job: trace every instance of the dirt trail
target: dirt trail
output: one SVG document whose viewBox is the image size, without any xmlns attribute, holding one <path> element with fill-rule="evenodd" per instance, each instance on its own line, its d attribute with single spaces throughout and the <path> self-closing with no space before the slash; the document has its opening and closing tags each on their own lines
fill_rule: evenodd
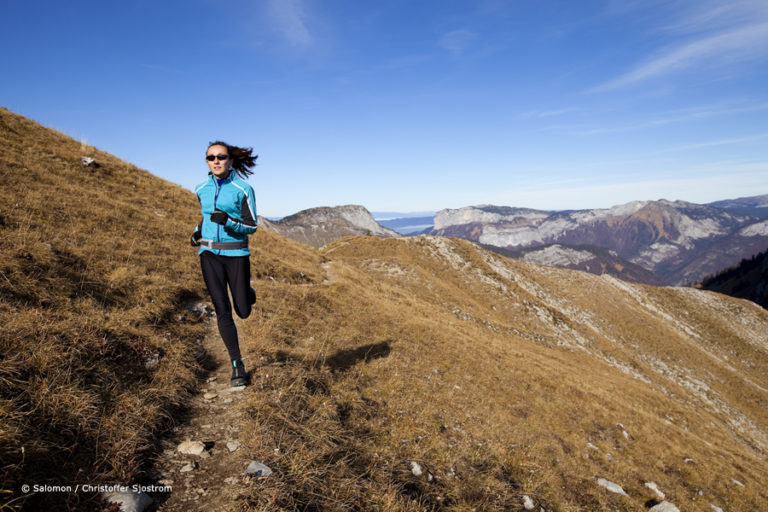
<svg viewBox="0 0 768 512">
<path fill-rule="evenodd" d="M 162 444 L 162 450 L 152 471 L 159 485 L 166 485 L 172 488 L 172 492 L 156 499 L 156 503 L 152 509 L 165 512 L 230 511 L 236 509 L 235 500 L 240 483 L 249 480 L 241 475 L 251 461 L 244 447 L 238 447 L 244 407 L 257 391 L 251 386 L 232 389 L 229 385 L 231 372 L 226 351 L 212 318 L 208 334 L 202 343 L 207 357 L 203 365 L 210 370 L 209 376 L 197 395 L 190 400 L 188 413 L 184 420 Z M 176 450 L 183 441 L 199 441 L 205 444 L 207 450 L 201 455 L 185 455 Z M 252 380 L 259 356 L 245 354 L 244 362 Z"/>
<path fill-rule="evenodd" d="M 155 502 L 149 510 L 165 512 L 228 511 L 237 509 L 236 499 L 243 492 L 243 485 L 256 485 L 259 479 L 243 476 L 243 472 L 254 459 L 242 445 L 246 444 L 240 437 L 246 405 L 257 397 L 260 387 L 259 382 L 264 365 L 259 353 L 241 346 L 250 382 L 247 387 L 233 388 L 229 386 L 231 371 L 227 352 L 216 327 L 215 317 L 208 319 L 208 333 L 202 343 L 202 351 L 205 355 L 201 364 L 210 372 L 206 381 L 188 403 L 186 414 L 174 431 L 162 441 L 160 452 L 149 473 L 155 484 L 171 487 L 172 493 L 152 496 Z M 188 455 L 178 452 L 178 446 L 185 441 L 199 441 L 206 445 L 205 453 L 201 455 Z M 330 285 L 338 279 L 337 266 L 331 261 L 322 264 L 326 275 L 321 285 Z"/>
</svg>

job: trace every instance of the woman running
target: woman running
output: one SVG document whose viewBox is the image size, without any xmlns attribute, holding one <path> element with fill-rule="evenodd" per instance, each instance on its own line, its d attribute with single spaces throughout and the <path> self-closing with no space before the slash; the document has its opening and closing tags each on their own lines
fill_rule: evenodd
<svg viewBox="0 0 768 512">
<path fill-rule="evenodd" d="M 228 351 L 232 367 L 231 386 L 243 386 L 247 384 L 247 374 L 241 356 L 237 332 L 232 315 L 232 307 L 227 288 L 231 293 L 236 314 L 242 318 L 247 318 L 256 299 L 255 291 L 250 285 L 250 255 L 247 236 L 255 232 L 257 228 L 257 219 L 254 190 L 244 179 L 253 173 L 252 169 L 258 156 L 252 154 L 252 148 L 242 148 L 217 141 L 209 144 L 205 156 L 209 170 L 208 179 L 195 188 L 201 207 L 202 219 L 196 227 L 191 239 L 191 245 L 200 247 L 199 253 L 203 277 L 215 309 L 219 332 Z"/>
</svg>

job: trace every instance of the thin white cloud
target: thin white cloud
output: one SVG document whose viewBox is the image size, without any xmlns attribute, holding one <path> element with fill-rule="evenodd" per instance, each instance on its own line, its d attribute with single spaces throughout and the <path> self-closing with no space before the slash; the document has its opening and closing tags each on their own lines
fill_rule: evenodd
<svg viewBox="0 0 768 512">
<path fill-rule="evenodd" d="M 709 141 L 673 147 L 651 153 L 654 154 L 659 154 L 690 150 L 693 149 L 699 149 L 707 147 L 711 147 L 735 144 L 740 144 L 758 141 L 768 139 L 768 132 L 746 137 L 723 139 Z"/>
<path fill-rule="evenodd" d="M 532 118 L 544 118 L 560 116 L 566 114 L 583 110 L 582 108 L 572 107 L 567 108 L 559 109 L 537 111 L 533 111 L 527 112 L 521 115 L 521 117 L 529 119 Z"/>
<path fill-rule="evenodd" d="M 737 106 L 717 106 L 697 107 L 672 111 L 665 113 L 661 117 L 629 125 L 592 129 L 578 132 L 579 135 L 593 135 L 624 132 L 650 128 L 654 127 L 712 117 L 764 110 L 768 109 L 768 103 L 758 103 L 749 105 Z"/>
<path fill-rule="evenodd" d="M 277 32 L 281 34 L 287 42 L 294 46 L 309 46 L 313 41 L 312 36 L 307 26 L 306 21 L 307 18 L 302 0 L 268 0 L 266 7 L 266 12 L 274 26 Z"/>
<path fill-rule="evenodd" d="M 478 35 L 468 29 L 456 29 L 458 30 L 453 30 L 443 35 L 439 42 L 439 46 L 455 54 L 461 54 L 476 37 Z"/>
<path fill-rule="evenodd" d="M 731 68 L 735 64 L 768 58 L 768 3 L 764 0 L 732 0 L 728 2 L 717 0 L 698 0 L 693 2 L 661 2 L 651 10 L 642 3 L 626 2 L 624 8 L 609 15 L 627 17 L 631 16 L 649 19 L 654 26 L 649 33 L 672 41 L 626 72 L 591 89 L 586 92 L 603 92 L 628 87 L 651 80 L 696 69 L 709 69 Z"/>
<path fill-rule="evenodd" d="M 627 73 L 613 80 L 594 88 L 589 92 L 603 92 L 633 85 L 637 83 L 674 72 L 680 71 L 697 66 L 717 66 L 761 58 L 768 55 L 768 22 L 741 28 L 714 36 L 703 38 L 668 51 L 639 66 Z"/>
</svg>

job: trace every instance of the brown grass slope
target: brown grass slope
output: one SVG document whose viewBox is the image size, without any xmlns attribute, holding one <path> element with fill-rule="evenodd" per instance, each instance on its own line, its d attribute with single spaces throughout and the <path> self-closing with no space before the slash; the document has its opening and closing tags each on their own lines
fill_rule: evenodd
<svg viewBox="0 0 768 512">
<path fill-rule="evenodd" d="M 680 510 L 760 510 L 768 500 L 766 452 L 768 416 L 768 313 L 751 303 L 703 291 L 631 285 L 612 278 L 512 261 L 460 240 L 427 237 L 384 239 L 361 237 L 343 238 L 318 251 L 262 230 L 253 239 L 253 277 L 259 300 L 251 318 L 237 323 L 252 376 L 251 400 L 243 408 L 239 430 L 244 452 L 275 469 L 273 477 L 228 485 L 230 503 L 199 503 L 199 510 L 521 510 L 524 494 L 546 510 L 642 510 L 657 497 L 644 483 L 652 480 Z M 0 315 L 5 329 L 0 356 L 0 443 L 4 489 L 17 493 L 20 483 L 124 483 L 144 479 L 143 464 L 157 433 L 174 421 L 174 408 L 196 384 L 196 351 L 203 324 L 177 311 L 186 298 L 204 295 L 195 252 L 185 244 L 198 215 L 194 195 L 96 150 L 84 148 L 104 166 L 93 173 L 79 166 L 80 144 L 1 110 L 2 177 Z M 28 508 L 37 509 L 44 498 L 73 506 L 89 497 L 51 494 L 27 497 Z M 613 495 L 596 484 L 599 477 L 621 484 L 629 496 Z M 143 363 L 154 353 L 161 354 L 158 366 L 148 370 Z M 412 461 L 424 468 L 421 477 L 412 473 Z M 159 235 L 147 245 L 147 232 Z"/>
<path fill-rule="evenodd" d="M 653 481 L 681 510 L 758 510 L 768 502 L 768 487 L 765 482 L 768 414 L 768 314 L 754 304 L 687 288 L 659 288 L 625 283 L 616 279 L 509 260 L 460 240 L 428 237 L 388 239 L 356 237 L 336 241 L 323 249 L 325 278 L 300 287 L 260 282 L 260 319 L 240 323 L 245 336 L 268 360 L 253 376 L 260 398 L 247 408 L 249 451 L 275 469 L 277 477 L 239 488 L 240 510 L 519 510 L 525 494 L 546 510 L 642 510 L 659 497 L 643 484 Z M 612 494 L 596 484 L 599 477 L 621 484 L 629 497 Z M 425 471 L 421 478 L 412 475 L 410 462 L 418 462 Z"/>
<path fill-rule="evenodd" d="M 202 288 L 193 251 L 183 249 L 197 203 L 190 192 L 91 147 L 0 108 L 0 241 L 0 324 L 4 325 L 0 345 L 0 449 L 3 497 L 0 503 L 34 509 L 53 504 L 55 509 L 88 505 L 91 496 L 62 493 L 21 494 L 20 485 L 57 485 L 135 482 L 141 475 L 142 454 L 152 446 L 153 435 L 172 422 L 172 409 L 182 404 L 186 392 L 195 382 L 194 340 L 201 338 L 206 328 L 179 308 L 189 298 L 201 296 Z M 101 167 L 94 169 L 81 166 L 80 155 L 92 156 Z"/>
</svg>

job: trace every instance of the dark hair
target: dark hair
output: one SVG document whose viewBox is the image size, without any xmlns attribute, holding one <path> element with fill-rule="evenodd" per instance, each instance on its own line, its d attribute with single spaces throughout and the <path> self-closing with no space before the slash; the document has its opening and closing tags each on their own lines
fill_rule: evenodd
<svg viewBox="0 0 768 512">
<path fill-rule="evenodd" d="M 221 141 L 214 141 L 209 144 L 206 150 L 215 145 L 220 145 L 227 148 L 227 152 L 232 162 L 231 168 L 240 178 L 246 178 L 254 173 L 252 169 L 255 166 L 258 155 L 253 155 L 253 148 L 236 147 Z"/>
</svg>

